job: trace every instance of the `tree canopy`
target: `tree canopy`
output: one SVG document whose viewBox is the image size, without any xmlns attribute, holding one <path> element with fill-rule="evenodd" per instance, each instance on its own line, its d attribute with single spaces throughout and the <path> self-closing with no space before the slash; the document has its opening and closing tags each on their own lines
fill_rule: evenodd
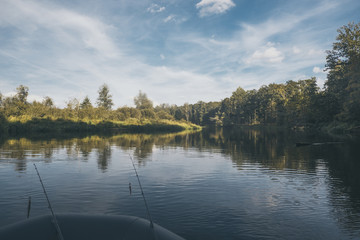
<svg viewBox="0 0 360 240">
<path fill-rule="evenodd" d="M 109 92 L 109 87 L 105 84 L 104 84 L 99 88 L 98 92 L 99 96 L 98 95 L 97 103 L 98 107 L 102 107 L 108 110 L 110 110 L 111 109 L 113 105 L 112 96 Z"/>
<path fill-rule="evenodd" d="M 139 93 L 134 99 L 134 103 L 137 109 L 151 109 L 153 108 L 153 104 L 151 100 L 147 97 L 146 93 L 142 93 L 140 90 Z"/>
<path fill-rule="evenodd" d="M 330 102 L 338 118 L 341 118 L 346 121 L 349 120 L 360 120 L 360 23 L 350 23 L 338 29 L 338 35 L 333 45 L 333 49 L 328 51 L 327 50 L 326 67 L 329 72 L 327 81 L 325 85 L 327 94 Z"/>
</svg>

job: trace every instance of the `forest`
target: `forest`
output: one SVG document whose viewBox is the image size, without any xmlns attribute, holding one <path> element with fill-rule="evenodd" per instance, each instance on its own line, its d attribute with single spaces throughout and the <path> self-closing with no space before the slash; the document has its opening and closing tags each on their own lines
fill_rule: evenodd
<svg viewBox="0 0 360 240">
<path fill-rule="evenodd" d="M 17 94 L 11 97 L 5 97 L 0 92 L 0 129 L 5 132 L 19 132 L 34 129 L 45 132 L 54 129 L 85 131 L 97 131 L 103 129 L 126 129 L 130 131 L 145 131 L 149 129 L 167 131 L 177 131 L 183 129 L 196 129 L 198 125 L 202 126 L 213 125 L 223 126 L 244 125 L 259 125 L 282 126 L 294 128 L 320 128 L 337 131 L 359 132 L 360 128 L 360 23 L 350 23 L 338 29 L 338 34 L 331 50 L 327 51 L 325 70 L 328 73 L 324 88 L 320 89 L 316 82 L 316 78 L 295 81 L 290 80 L 285 83 L 274 83 L 262 86 L 258 89 L 248 90 L 239 87 L 228 97 L 218 102 L 206 102 L 200 101 L 194 104 L 186 103 L 182 106 L 163 104 L 154 107 L 152 102 L 145 93 L 140 92 L 134 99 L 135 107 L 121 107 L 114 109 L 109 87 L 105 84 L 99 87 L 96 105 L 95 107 L 86 96 L 82 101 L 75 99 L 69 100 L 65 108 L 59 108 L 55 106 L 51 97 L 45 97 L 42 102 L 35 101 L 31 103 L 26 100 L 30 91 L 28 87 L 21 85 L 16 88 Z"/>
</svg>

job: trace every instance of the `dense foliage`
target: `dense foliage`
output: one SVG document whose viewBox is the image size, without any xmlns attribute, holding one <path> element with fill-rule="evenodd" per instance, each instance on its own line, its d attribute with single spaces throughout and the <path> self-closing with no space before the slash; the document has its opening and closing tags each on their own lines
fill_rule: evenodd
<svg viewBox="0 0 360 240">
<path fill-rule="evenodd" d="M 246 91 L 240 87 L 228 98 L 226 98 L 220 102 L 215 102 L 205 103 L 201 101 L 195 104 L 186 104 L 180 107 L 165 107 L 165 109 L 177 119 L 188 119 L 196 124 L 205 125 L 211 124 L 226 125 L 254 125 L 258 124 L 267 125 L 275 125 L 302 126 L 310 124 L 315 124 L 324 121 L 324 117 L 319 113 L 318 108 L 320 105 L 322 93 L 319 90 L 315 78 L 305 80 L 289 81 L 284 84 L 272 84 L 264 86 L 257 90 L 250 90 Z"/>
</svg>

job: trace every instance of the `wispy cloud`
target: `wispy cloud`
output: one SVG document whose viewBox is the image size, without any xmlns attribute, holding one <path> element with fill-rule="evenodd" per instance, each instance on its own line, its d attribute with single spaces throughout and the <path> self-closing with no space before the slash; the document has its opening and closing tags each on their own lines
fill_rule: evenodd
<svg viewBox="0 0 360 240">
<path fill-rule="evenodd" d="M 169 1 L 166 6 L 155 4 L 149 5 L 149 1 L 111 1 L 111 6 L 91 2 L 105 9 L 89 12 L 80 7 L 69 9 L 60 2 L 8 0 L 2 0 L 0 10 L 0 84 L 2 93 L 13 92 L 18 85 L 23 84 L 29 86 L 31 94 L 38 96 L 52 96 L 57 105 L 63 105 L 66 100 L 73 97 L 81 99 L 88 94 L 94 104 L 96 100 L 98 87 L 105 82 L 109 85 L 116 106 L 131 105 L 134 97 L 141 88 L 156 103 L 182 104 L 188 102 L 220 100 L 230 95 L 233 90 L 240 86 L 246 89 L 257 88 L 264 84 L 308 77 L 315 75 L 325 79 L 325 74 L 320 72 L 325 60 L 325 50 L 330 47 L 336 33 L 337 26 L 333 24 L 317 24 L 324 18 L 330 19 L 333 14 L 338 12 L 338 1 L 327 0 L 316 4 L 309 10 L 307 6 L 302 9 L 283 6 L 280 14 L 277 8 L 253 22 L 234 17 L 230 22 L 224 18 L 203 18 L 215 14 L 224 13 L 235 7 L 234 1 L 199 0 L 195 10 L 194 3 Z M 208 22 L 225 21 L 210 26 Z M 225 30 L 230 30 L 225 34 L 220 34 Z"/>
<path fill-rule="evenodd" d="M 171 21 L 175 21 L 175 15 L 170 15 L 164 19 L 165 24 L 166 23 Z"/>
<path fill-rule="evenodd" d="M 216 14 L 220 14 L 224 13 L 230 9 L 234 7 L 235 7 L 235 3 L 231 0 L 201 0 L 200 2 L 196 4 L 196 8 L 199 9 L 199 16 L 202 17 L 203 17 Z"/>
<path fill-rule="evenodd" d="M 89 17 L 73 11 L 50 5 L 43 5 L 37 2 L 12 0 L 4 2 L 7 8 L 0 10 L 0 25 L 8 27 L 15 27 L 17 33 L 11 37 L 13 41 L 2 47 L 0 57 L 11 59 L 23 68 L 15 78 L 3 80 L 12 85 L 13 90 L 17 85 L 24 84 L 30 87 L 30 95 L 35 90 L 37 96 L 50 96 L 54 98 L 56 105 L 64 106 L 64 100 L 75 97 L 80 99 L 88 95 L 95 103 L 98 88 L 103 82 L 107 83 L 116 99 L 113 100 L 117 106 L 132 103 L 132 99 L 140 89 L 154 96 L 154 101 L 158 102 L 181 103 L 187 101 L 196 101 L 200 99 L 210 99 L 208 94 L 217 90 L 211 84 L 200 94 L 195 94 L 195 89 L 199 88 L 204 82 L 212 82 L 212 78 L 186 70 L 181 70 L 171 67 L 160 67 L 147 63 L 136 55 L 127 54 L 129 43 L 121 44 L 115 41 L 111 35 L 113 28 L 98 19 Z M 169 21 L 182 21 L 174 15 Z M 168 100 L 174 96 L 181 96 L 172 102 Z M 193 92 L 191 98 L 186 94 Z M 164 53 L 159 58 L 165 59 Z M 39 98 L 33 95 L 29 98 Z M 42 88 L 38 88 L 40 84 Z"/>
<path fill-rule="evenodd" d="M 326 54 L 324 46 L 331 47 L 331 41 L 329 40 L 328 45 L 324 45 L 324 31 L 315 31 L 313 26 L 305 23 L 320 15 L 325 15 L 337 5 L 329 3 L 330 6 L 324 7 L 319 5 L 314 7 L 311 11 L 304 10 L 292 14 L 288 13 L 275 15 L 256 24 L 244 23 L 240 23 L 238 29 L 229 38 L 209 38 L 193 33 L 190 35 L 178 36 L 177 41 L 190 44 L 198 47 L 193 47 L 190 51 L 183 53 L 181 58 L 177 60 L 176 64 L 181 65 L 186 65 L 187 60 L 191 59 L 199 64 L 193 66 L 186 66 L 194 71 L 199 72 L 215 77 L 225 85 L 233 89 L 240 85 L 245 88 L 257 88 L 264 84 L 285 81 L 292 79 L 296 80 L 313 76 L 313 66 L 324 64 Z"/>
<path fill-rule="evenodd" d="M 179 24 L 184 22 L 188 20 L 184 17 L 180 17 L 176 15 L 172 14 L 170 15 L 163 20 L 166 23 L 171 22 Z"/>
<path fill-rule="evenodd" d="M 16 0 L 6 1 L 6 0 L 2 2 L 2 7 L 0 11 L 0 23 L 5 24 L 9 24 L 17 27 L 26 33 L 35 35 L 40 34 L 44 31 L 48 31 L 51 32 L 52 40 L 65 45 L 73 45 L 94 50 L 109 57 L 115 56 L 119 52 L 112 40 L 108 37 L 107 33 L 111 28 L 111 26 L 106 25 L 96 19 L 65 9 L 42 5 L 37 2 L 31 1 L 24 1 Z"/>
<path fill-rule="evenodd" d="M 148 8 L 147 9 L 148 12 L 153 13 L 159 13 L 165 11 L 166 8 L 164 6 L 160 6 L 156 4 L 150 4 L 152 5 Z"/>
</svg>

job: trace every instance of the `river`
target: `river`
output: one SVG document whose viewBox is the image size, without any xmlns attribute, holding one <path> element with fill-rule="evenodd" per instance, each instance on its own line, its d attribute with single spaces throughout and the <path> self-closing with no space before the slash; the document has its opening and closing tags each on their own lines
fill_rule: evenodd
<svg viewBox="0 0 360 240">
<path fill-rule="evenodd" d="M 160 135 L 128 134 L 113 136 L 64 136 L 60 137 L 36 136 L 1 139 L 0 146 L 0 227 L 9 224 L 26 219 L 28 198 L 32 199 L 30 218 L 50 213 L 34 165 L 38 168 L 55 213 L 74 213 L 120 215 L 132 215 L 147 218 L 146 211 L 130 156 L 134 159 L 152 218 L 155 222 L 189 240 L 202 239 L 360 239 L 360 140 L 354 137 L 335 138 L 312 132 L 293 132 L 285 130 L 266 129 L 233 128 L 229 129 L 210 129 L 195 133 L 165 134 Z M 297 147 L 295 142 L 306 142 L 315 144 Z M 128 188 L 131 183 L 131 194 Z"/>
</svg>

